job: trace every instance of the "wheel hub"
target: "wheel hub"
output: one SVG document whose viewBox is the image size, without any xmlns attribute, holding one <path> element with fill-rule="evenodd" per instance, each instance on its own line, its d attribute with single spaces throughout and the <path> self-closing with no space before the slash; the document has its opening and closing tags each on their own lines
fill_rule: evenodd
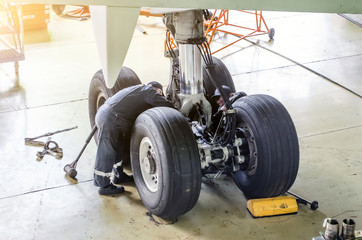
<svg viewBox="0 0 362 240">
<path fill-rule="evenodd" d="M 147 188 L 152 192 L 156 192 L 158 189 L 158 170 L 156 164 L 156 158 L 154 150 L 151 142 L 149 138 L 148 137 L 144 137 L 141 141 L 139 150 L 139 154 L 140 168 L 143 180 Z"/>
<path fill-rule="evenodd" d="M 143 163 L 146 173 L 151 174 L 155 174 L 156 170 L 156 166 L 155 163 L 154 158 L 151 154 L 151 152 L 148 152 L 148 153 L 147 157 L 143 158 Z"/>
<path fill-rule="evenodd" d="M 106 98 L 103 92 L 99 92 L 99 93 L 97 97 L 97 110 L 105 103 L 106 99 Z"/>
<path fill-rule="evenodd" d="M 257 150 L 256 146 L 255 139 L 251 130 L 248 126 L 245 125 L 241 127 L 241 128 L 244 134 L 247 139 L 249 150 L 249 161 L 245 163 L 246 167 L 246 168 L 244 171 L 250 176 L 254 174 L 255 174 L 258 162 L 258 157 Z"/>
</svg>

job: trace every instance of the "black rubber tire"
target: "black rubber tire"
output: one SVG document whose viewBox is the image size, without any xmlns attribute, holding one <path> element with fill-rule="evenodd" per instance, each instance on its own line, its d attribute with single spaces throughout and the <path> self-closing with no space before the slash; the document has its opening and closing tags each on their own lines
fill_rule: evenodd
<svg viewBox="0 0 362 240">
<path fill-rule="evenodd" d="M 201 169 L 198 148 L 191 129 L 185 117 L 177 110 L 165 107 L 156 107 L 143 112 L 137 119 L 134 125 L 131 138 L 131 159 L 132 169 L 136 186 L 143 203 L 149 210 L 152 214 L 165 218 L 175 218 L 186 213 L 194 207 L 199 197 L 201 186 Z M 158 171 L 158 189 L 153 192 L 147 187 L 141 171 L 140 156 L 141 141 L 146 137 L 150 139 L 155 152 L 155 164 Z"/>
<path fill-rule="evenodd" d="M 119 91 L 125 88 L 136 85 L 141 84 L 141 82 L 140 80 L 134 71 L 127 67 L 124 67 L 124 65 L 121 69 L 116 81 L 116 82 L 111 90 L 112 94 L 113 95 Z"/>
<path fill-rule="evenodd" d="M 246 196 L 250 198 L 256 198 L 273 197 L 283 194 L 291 187 L 295 180 L 298 172 L 299 164 L 299 147 L 297 133 L 291 117 L 283 105 L 276 99 L 267 95 L 251 95 L 239 99 L 233 105 L 237 112 L 238 127 L 246 127 L 249 136 L 247 137 L 249 145 L 249 151 L 252 153 L 255 148 L 257 153 L 253 159 L 249 160 L 244 171 L 237 171 L 232 175 L 239 189 L 243 191 Z"/>
<path fill-rule="evenodd" d="M 57 15 L 61 15 L 63 12 L 66 6 L 64 5 L 57 4 L 53 4 L 52 7 L 53 12 L 57 14 Z"/>
<path fill-rule="evenodd" d="M 215 71 L 216 75 L 212 77 L 222 85 L 226 85 L 226 86 L 230 87 L 233 93 L 236 91 L 234 83 L 230 73 L 225 65 L 221 60 L 217 58 L 212 56 L 213 61 L 215 65 Z M 214 93 L 216 88 L 206 71 L 205 64 L 204 62 L 203 69 L 203 83 L 205 91 L 206 96 L 209 102 L 211 103 L 213 111 L 212 110 L 213 114 L 217 111 L 218 107 L 217 103 L 210 98 L 214 95 Z"/>
<path fill-rule="evenodd" d="M 93 128 L 95 124 L 95 117 L 98 110 L 104 103 L 112 94 L 110 89 L 107 88 L 103 74 L 102 70 L 98 70 L 94 75 L 91 81 L 89 89 L 88 100 L 89 117 L 91 128 Z M 97 131 L 94 135 L 94 138 L 97 145 L 98 143 Z"/>
<path fill-rule="evenodd" d="M 112 96 L 119 91 L 127 87 L 136 85 L 141 84 L 141 82 L 137 75 L 130 69 L 126 67 L 122 67 L 116 81 L 115 85 L 111 89 L 107 88 L 102 70 L 97 71 L 93 77 L 89 89 L 88 101 L 89 115 L 90 122 L 92 129 L 95 124 L 95 117 L 98 110 L 100 106 L 104 104 L 105 100 Z M 94 136 L 96 144 L 98 143 L 97 131 Z"/>
</svg>

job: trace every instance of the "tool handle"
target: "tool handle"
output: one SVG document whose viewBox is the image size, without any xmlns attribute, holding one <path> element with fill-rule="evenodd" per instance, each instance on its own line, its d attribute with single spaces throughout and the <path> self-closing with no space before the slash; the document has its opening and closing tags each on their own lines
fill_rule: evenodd
<svg viewBox="0 0 362 240">
<path fill-rule="evenodd" d="M 287 193 L 293 196 L 297 199 L 297 202 L 305 205 L 310 204 L 310 208 L 313 210 L 314 210 L 318 209 L 319 205 L 318 206 L 318 201 L 315 201 L 311 202 L 289 191 L 287 191 Z"/>
<path fill-rule="evenodd" d="M 297 198 L 296 200 L 298 204 L 299 203 L 302 204 L 307 205 L 309 202 L 304 199 Z"/>
<path fill-rule="evenodd" d="M 86 140 L 85 143 L 77 157 L 71 164 L 73 167 L 76 167 L 76 164 L 80 158 L 84 151 L 87 146 L 97 130 L 97 126 L 95 125 L 92 130 L 90 134 Z"/>
<path fill-rule="evenodd" d="M 89 143 L 91 139 L 97 130 L 97 126 L 95 125 L 92 130 L 90 134 L 86 140 L 85 142 L 86 142 L 82 148 L 80 152 L 76 158 L 72 163 L 65 165 L 64 170 L 69 177 L 74 178 L 77 174 L 76 167 L 79 160 L 85 149 Z"/>
<path fill-rule="evenodd" d="M 298 195 L 296 195 L 296 194 L 289 191 L 286 192 L 291 195 L 300 200 L 301 203 L 305 204 L 309 203 L 307 204 L 311 204 L 311 202 L 303 198 Z"/>
<path fill-rule="evenodd" d="M 25 142 L 37 139 L 43 137 L 51 136 L 55 134 L 68 131 L 78 128 L 78 126 L 76 126 L 74 127 L 65 129 L 53 132 L 49 132 L 45 134 L 35 137 L 31 138 L 25 138 Z"/>
<path fill-rule="evenodd" d="M 94 125 L 92 130 L 90 134 L 86 140 L 87 145 L 88 144 L 94 135 L 97 130 L 97 126 L 95 125 Z"/>
</svg>

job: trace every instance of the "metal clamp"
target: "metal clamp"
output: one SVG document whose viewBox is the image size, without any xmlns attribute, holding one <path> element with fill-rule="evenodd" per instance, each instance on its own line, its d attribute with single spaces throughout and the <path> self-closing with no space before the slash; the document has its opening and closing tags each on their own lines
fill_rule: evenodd
<svg viewBox="0 0 362 240">
<path fill-rule="evenodd" d="M 37 160 L 41 160 L 43 159 L 45 155 L 50 155 L 58 159 L 61 159 L 63 156 L 63 151 L 55 141 L 51 141 L 51 137 L 50 136 L 44 144 L 44 146 L 43 151 L 38 151 L 36 155 L 38 157 Z M 49 146 L 52 144 L 54 144 L 54 146 L 52 147 Z"/>
</svg>

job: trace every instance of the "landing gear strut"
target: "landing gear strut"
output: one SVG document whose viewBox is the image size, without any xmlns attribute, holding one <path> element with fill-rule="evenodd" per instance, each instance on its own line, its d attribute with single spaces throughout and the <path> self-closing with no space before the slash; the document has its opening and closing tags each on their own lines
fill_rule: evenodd
<svg viewBox="0 0 362 240">
<path fill-rule="evenodd" d="M 299 149 L 297 136 L 294 125 L 287 111 L 281 103 L 273 97 L 265 95 L 248 95 L 236 93 L 229 100 L 229 95 L 224 92 L 222 85 L 229 86 L 234 93 L 235 88 L 230 74 L 225 65 L 218 59 L 211 57 L 211 52 L 203 31 L 203 10 L 188 10 L 181 12 L 165 13 L 162 19 L 177 43 L 177 51 L 169 47 L 168 52 L 171 57 L 171 72 L 170 83 L 167 89 L 167 97 L 179 110 L 161 107 L 150 109 L 139 115 L 133 127 L 130 144 L 131 164 L 136 186 L 142 201 L 152 214 L 166 218 L 175 218 L 190 211 L 197 202 L 200 193 L 202 175 L 211 175 L 217 177 L 224 173 L 232 176 L 240 190 L 249 197 L 271 197 L 285 193 L 292 185 L 296 177 L 299 165 Z M 94 124 L 95 113 L 104 100 L 124 87 L 129 86 L 125 77 L 131 70 L 121 69 L 120 79 L 111 90 L 105 87 L 103 76 L 101 72 L 96 73 L 92 82 L 89 99 L 91 124 Z M 226 111 L 221 111 L 211 98 L 217 88 L 225 103 Z M 130 84 L 137 84 L 138 78 L 132 74 Z"/>
</svg>

